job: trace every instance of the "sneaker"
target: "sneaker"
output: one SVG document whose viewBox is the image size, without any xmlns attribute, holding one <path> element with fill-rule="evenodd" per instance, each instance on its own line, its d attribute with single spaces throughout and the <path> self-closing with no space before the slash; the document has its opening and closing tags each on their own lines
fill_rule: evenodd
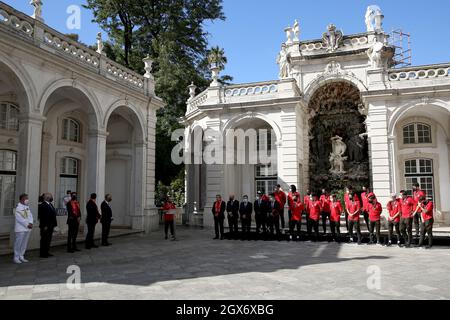
<svg viewBox="0 0 450 320">
<path fill-rule="evenodd" d="M 19 259 L 15 259 L 12 261 L 16 264 L 22 264 L 22 263 Z"/>
<path fill-rule="evenodd" d="M 28 263 L 29 261 L 24 258 L 25 257 L 20 257 L 19 260 L 23 263 Z"/>
</svg>

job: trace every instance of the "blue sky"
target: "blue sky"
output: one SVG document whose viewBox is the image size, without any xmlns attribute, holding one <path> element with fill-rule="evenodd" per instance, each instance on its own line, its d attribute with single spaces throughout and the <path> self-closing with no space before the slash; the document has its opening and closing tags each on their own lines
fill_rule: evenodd
<svg viewBox="0 0 450 320">
<path fill-rule="evenodd" d="M 212 45 L 218 45 L 224 48 L 229 61 L 225 73 L 233 76 L 235 83 L 270 80 L 277 78 L 278 70 L 275 59 L 285 35 L 283 31 L 286 26 L 291 25 L 296 18 L 300 21 L 302 40 L 319 39 L 329 23 L 333 23 L 347 34 L 365 32 L 364 14 L 368 5 L 375 4 L 380 6 L 385 16 L 384 25 L 386 31 L 399 28 L 412 34 L 413 65 L 450 62 L 450 0 L 411 1 L 401 0 L 376 0 L 372 1 L 362 0 L 313 0 L 224 0 L 224 9 L 227 21 L 207 24 L 207 29 L 211 34 L 210 41 Z M 95 43 L 96 32 L 100 31 L 99 27 L 91 22 L 92 14 L 87 10 L 81 9 L 81 30 L 69 30 L 66 26 L 66 21 L 69 15 L 66 11 L 69 5 L 82 5 L 85 0 L 43 0 L 44 4 L 43 14 L 47 24 L 63 33 L 78 33 L 82 41 L 88 44 Z M 28 0 L 2 0 L 21 11 L 29 14 L 33 12 Z"/>
</svg>

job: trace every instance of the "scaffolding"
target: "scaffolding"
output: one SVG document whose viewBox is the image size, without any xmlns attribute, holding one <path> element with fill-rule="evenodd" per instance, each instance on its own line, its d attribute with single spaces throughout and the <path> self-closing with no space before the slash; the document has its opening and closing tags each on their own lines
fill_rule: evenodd
<svg viewBox="0 0 450 320">
<path fill-rule="evenodd" d="M 412 65 L 412 61 L 411 38 L 411 34 L 403 32 L 401 29 L 395 29 L 390 33 L 389 42 L 390 45 L 395 48 L 395 54 L 393 60 L 393 67 L 398 68 L 407 67 Z"/>
</svg>

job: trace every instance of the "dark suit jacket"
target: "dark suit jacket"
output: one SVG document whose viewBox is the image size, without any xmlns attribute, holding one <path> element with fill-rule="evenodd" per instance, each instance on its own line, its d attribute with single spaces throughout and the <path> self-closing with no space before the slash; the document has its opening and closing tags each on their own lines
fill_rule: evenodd
<svg viewBox="0 0 450 320">
<path fill-rule="evenodd" d="M 110 206 L 106 201 L 103 201 L 101 205 L 101 212 L 102 216 L 101 219 L 101 223 L 111 223 L 112 219 L 112 210 Z"/>
<path fill-rule="evenodd" d="M 96 224 L 100 218 L 100 216 L 97 205 L 94 201 L 89 200 L 86 206 L 86 210 L 87 214 L 86 221 L 87 224 Z"/>
<path fill-rule="evenodd" d="M 246 215 L 245 220 L 251 220 L 251 216 L 253 211 L 253 206 L 251 202 L 248 202 L 246 206 L 244 202 L 243 201 L 240 205 L 240 209 L 239 209 L 241 220 L 244 220 L 243 215 Z"/>
<path fill-rule="evenodd" d="M 268 209 L 268 205 L 267 201 L 263 200 L 259 200 L 262 202 L 260 204 L 257 199 L 254 203 L 254 207 L 255 215 L 258 216 L 262 216 L 266 217 L 267 215 Z"/>
<path fill-rule="evenodd" d="M 232 214 L 233 218 L 237 219 L 238 218 L 239 208 L 239 201 L 235 200 L 233 201 L 228 201 L 227 203 L 226 210 L 228 214 Z"/>
<path fill-rule="evenodd" d="M 273 204 L 273 206 L 271 202 L 268 203 L 269 211 L 269 215 L 275 216 L 279 216 L 280 214 L 281 208 L 282 208 L 280 203 L 279 202 L 275 200 Z"/>
<path fill-rule="evenodd" d="M 57 214 L 55 208 L 51 206 L 51 205 L 44 201 L 39 205 L 38 210 L 38 218 L 40 222 L 40 228 L 53 228 L 57 226 L 57 217 L 56 219 Z"/>
<path fill-rule="evenodd" d="M 218 218 L 220 219 L 224 219 L 225 217 L 226 204 L 224 201 L 222 201 L 221 206 L 221 208 L 220 213 Z M 212 209 L 212 213 L 214 216 L 215 218 L 215 208 L 216 202 L 214 202 Z"/>
</svg>

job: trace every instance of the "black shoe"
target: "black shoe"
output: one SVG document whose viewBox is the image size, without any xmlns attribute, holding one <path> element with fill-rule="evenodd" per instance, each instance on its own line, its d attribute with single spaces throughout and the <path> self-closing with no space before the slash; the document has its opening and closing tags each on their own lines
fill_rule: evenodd
<svg viewBox="0 0 450 320">
<path fill-rule="evenodd" d="M 218 240 L 220 238 L 218 237 L 217 236 L 212 239 L 214 240 Z"/>
<path fill-rule="evenodd" d="M 220 240 L 224 240 L 224 239 L 223 235 L 221 238 L 220 236 Z"/>
<path fill-rule="evenodd" d="M 75 253 L 75 250 L 70 249 L 66 251 L 69 253 Z"/>
<path fill-rule="evenodd" d="M 85 246 L 85 249 L 90 250 L 91 250 L 91 247 L 89 246 Z"/>
<path fill-rule="evenodd" d="M 80 252 L 81 250 L 77 248 L 75 248 L 74 251 L 76 252 Z"/>
<path fill-rule="evenodd" d="M 92 245 L 92 248 L 100 248 L 96 245 Z"/>
<path fill-rule="evenodd" d="M 107 243 L 103 243 L 102 246 L 110 246 L 112 244 Z"/>
<path fill-rule="evenodd" d="M 47 255 L 48 257 L 52 257 L 55 256 L 49 253 Z"/>
<path fill-rule="evenodd" d="M 47 255 L 40 255 L 40 258 L 49 258 L 49 256 Z"/>
</svg>

